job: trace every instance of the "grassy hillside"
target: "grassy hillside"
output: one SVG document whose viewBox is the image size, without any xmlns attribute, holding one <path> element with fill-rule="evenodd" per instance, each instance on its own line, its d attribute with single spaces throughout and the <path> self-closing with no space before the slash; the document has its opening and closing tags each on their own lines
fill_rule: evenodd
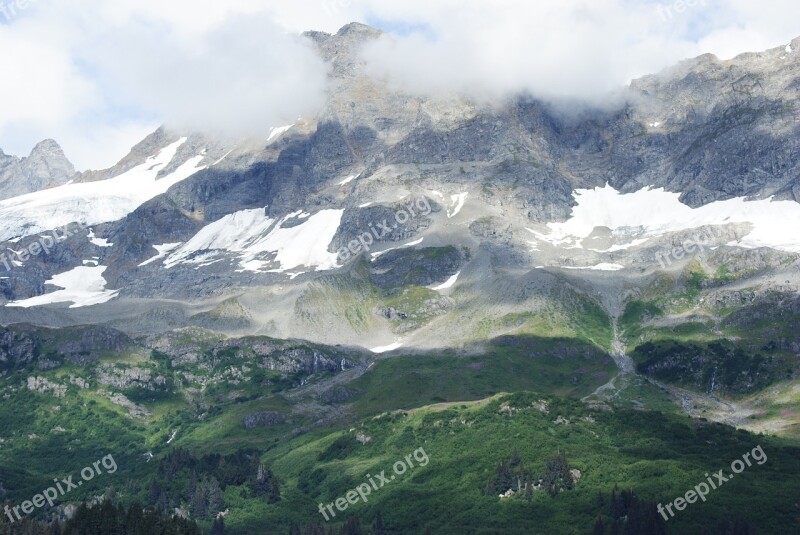
<svg viewBox="0 0 800 535">
<path fill-rule="evenodd" d="M 140 341 L 124 341 L 116 351 L 74 356 L 59 353 L 59 335 L 51 333 L 46 352 L 32 353 L 17 363 L 6 362 L 0 382 L 0 478 L 2 499 L 17 505 L 47 487 L 55 477 L 66 477 L 111 453 L 119 467 L 72 491 L 62 503 L 74 503 L 106 496 L 125 506 L 138 502 L 167 514 L 182 511 L 209 533 L 216 513 L 224 510 L 227 534 L 287 533 L 314 523 L 351 534 L 356 517 L 368 533 L 380 516 L 386 533 L 515 533 L 590 534 L 599 520 L 609 533 L 631 527 L 640 514 L 671 534 L 720 533 L 718 523 L 736 520 L 758 528 L 758 533 L 790 533 L 798 528 L 800 449 L 794 441 L 753 434 L 679 414 L 661 389 L 637 376 L 623 376 L 608 404 L 589 395 L 617 373 L 612 359 L 591 340 L 524 335 L 504 336 L 462 352 L 399 355 L 380 359 L 335 348 L 256 337 L 227 340 L 190 329 L 153 342 L 160 349 L 147 351 Z M 669 503 L 714 473 L 761 445 L 768 458 L 664 523 L 653 515 L 655 503 Z M 395 464 L 410 457 L 417 464 L 406 472 L 325 521 L 318 505 L 332 504 L 384 470 L 391 476 Z M 715 343 L 688 329 L 685 340 L 644 338 L 636 348 L 656 363 L 674 358 L 690 347 L 699 352 Z M 793 410 L 797 393 L 790 388 L 778 391 L 764 412 Z M 648 333 L 651 315 L 646 307 L 631 313 Z M 507 498 L 499 498 L 515 480 L 531 489 Z M 748 361 L 734 358 L 731 377 L 741 377 Z M 44 506 L 33 515 L 45 520 L 53 511 Z M 692 381 L 671 375 L 665 379 L 687 385 Z M 601 314 L 597 316 L 598 333 L 606 333 Z M 748 346 L 730 343 L 734 355 Z"/>
<path fill-rule="evenodd" d="M 589 534 L 599 516 L 611 526 L 611 489 L 630 490 L 642 500 L 667 503 L 706 479 L 705 474 L 729 468 L 731 462 L 760 445 L 767 459 L 762 465 L 754 463 L 741 474 L 665 523 L 667 533 L 694 534 L 713 533 L 721 519 L 740 517 L 758 528 L 759 533 L 789 534 L 799 526 L 796 499 L 799 491 L 800 447 L 793 443 L 680 416 L 595 406 L 548 395 L 520 393 L 471 402 L 438 404 L 405 411 L 390 411 L 362 419 L 339 430 L 318 430 L 285 441 L 248 445 L 247 451 L 227 458 L 227 462 L 200 457 L 211 439 L 216 449 L 232 447 L 218 443 L 224 437 L 198 433 L 184 438 L 181 444 L 199 460 L 182 462 L 172 446 L 148 463 L 128 450 L 147 433 L 139 426 L 122 429 L 123 418 L 96 409 L 84 415 L 94 448 L 74 449 L 74 457 L 65 459 L 60 449 L 71 446 L 54 441 L 3 452 L 3 466 L 21 465 L 30 484 L 13 490 L 13 499 L 37 492 L 58 466 L 58 475 L 77 472 L 90 459 L 114 452 L 120 471 L 97 478 L 94 492 L 79 491 L 69 498 L 88 497 L 110 486 L 119 501 L 151 502 L 154 484 L 181 508 L 192 509 L 192 497 L 185 494 L 193 472 L 220 480 L 228 534 L 288 533 L 292 523 L 301 526 L 314 522 L 335 528 L 356 517 L 366 526 L 373 523 L 379 511 L 389 533 L 421 533 L 427 528 L 433 533 L 524 533 Z M 528 471 L 538 478 L 545 474 L 547 462 L 561 453 L 580 476 L 573 488 L 552 494 L 537 489 L 530 495 L 502 499 L 485 491 L 500 465 L 516 453 Z M 328 504 L 385 470 L 390 479 L 396 463 L 411 455 L 413 468 L 369 493 L 367 502 L 358 501 L 326 522 L 319 512 L 319 503 Z M 280 485 L 280 500 L 272 502 L 252 491 L 253 468 L 260 460 Z M 215 429 L 215 420 L 204 423 L 201 429 Z M 210 519 L 199 523 L 210 529 Z M 240 480 L 235 474 L 245 468 Z"/>
</svg>

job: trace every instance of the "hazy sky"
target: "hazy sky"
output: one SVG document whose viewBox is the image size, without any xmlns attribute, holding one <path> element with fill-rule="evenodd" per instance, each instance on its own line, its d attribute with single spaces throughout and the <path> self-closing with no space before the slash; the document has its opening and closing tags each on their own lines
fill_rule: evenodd
<svg viewBox="0 0 800 535">
<path fill-rule="evenodd" d="M 129 148 L 162 122 L 234 133 L 257 133 L 315 112 L 323 98 L 327 69 L 298 33 L 309 28 L 331 32 L 353 20 L 378 26 L 390 35 L 364 52 L 374 72 L 416 91 L 466 91 L 484 95 L 502 95 L 526 90 L 543 97 L 562 95 L 595 101 L 638 76 L 661 69 L 681 59 L 709 51 L 723 58 L 786 44 L 800 33 L 800 4 L 795 0 L 680 0 L 672 2 L 609 0 L 97 0 L 0 0 L 0 146 L 6 153 L 25 155 L 39 139 L 56 138 L 79 169 L 98 168 L 114 164 Z"/>
</svg>

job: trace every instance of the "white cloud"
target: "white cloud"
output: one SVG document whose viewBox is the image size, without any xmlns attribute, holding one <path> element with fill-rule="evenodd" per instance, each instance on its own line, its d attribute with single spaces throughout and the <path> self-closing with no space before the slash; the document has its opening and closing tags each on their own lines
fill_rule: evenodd
<svg viewBox="0 0 800 535">
<path fill-rule="evenodd" d="M 755 51 L 784 44 L 800 33 L 800 26 L 789 13 L 800 15 L 796 2 L 776 0 L 754 3 L 741 0 L 718 2 L 708 0 L 682 1 L 683 9 L 676 3 L 631 2 L 624 0 L 569 0 L 526 2 L 514 0 L 496 0 L 490 3 L 477 0 L 431 2 L 419 0 L 410 1 L 375 5 L 375 15 L 384 20 L 422 24 L 426 31 L 400 36 L 387 36 L 367 49 L 366 56 L 375 75 L 385 77 L 409 89 L 420 91 L 454 90 L 495 97 L 527 90 L 540 98 L 567 97 L 594 100 L 605 99 L 607 93 L 623 87 L 633 78 L 660 70 L 682 59 L 709 52 L 728 58 L 745 51 Z"/>
<path fill-rule="evenodd" d="M 69 55 L 64 51 L 38 42 L 35 36 L 31 36 L 13 27 L 10 31 L 0 33 L 0 72 L 4 72 L 4 81 L 0 86 L 0 100 L 3 104 L 2 111 L 2 122 L 14 124 L 23 123 L 30 120 L 52 125 L 71 119 L 73 115 L 72 108 L 86 105 L 92 93 L 92 83 L 83 78 L 77 70 L 72 67 Z"/>
<path fill-rule="evenodd" d="M 227 135 L 267 135 L 271 127 L 294 122 L 298 116 L 314 114 L 323 102 L 328 70 L 307 41 L 277 25 L 259 2 L 176 1 L 167 3 L 150 0 L 121 0 L 112 4 L 95 0 L 74 0 L 40 3 L 23 13 L 8 26 L 0 26 L 0 49 L 15 52 L 0 56 L 0 70 L 8 82 L 0 86 L 0 145 L 6 152 L 24 154 L 44 136 L 58 139 L 79 168 L 110 166 L 146 133 L 164 122 L 179 128 L 201 129 Z"/>
<path fill-rule="evenodd" d="M 779 46 L 800 34 L 800 11 L 795 0 L 696 0 L 695 5 L 679 11 L 675 2 L 615 0 L 329 0 L 169 0 L 37 0 L 5 25 L 0 18 L 0 68 L 5 82 L 0 87 L 0 148 L 23 155 L 41 138 L 56 137 L 79 167 L 101 167 L 114 162 L 146 133 L 165 120 L 181 125 L 250 132 L 293 121 L 300 114 L 312 114 L 324 96 L 325 68 L 295 34 L 310 28 L 333 32 L 348 21 L 375 21 L 385 29 L 424 28 L 418 33 L 400 32 L 368 49 L 372 71 L 416 91 L 466 91 L 490 97 L 525 90 L 546 98 L 554 95 L 596 99 L 640 75 L 659 70 L 683 58 L 711 52 L 725 58 L 744 52 Z"/>
<path fill-rule="evenodd" d="M 182 128 L 195 128 L 235 135 L 268 133 L 271 127 L 292 123 L 301 115 L 313 114 L 324 103 L 327 69 L 308 40 L 286 33 L 261 14 L 232 17 L 202 33 L 171 33 L 165 25 L 131 22 L 118 29 L 113 40 L 100 39 L 97 46 L 91 46 L 92 58 L 116 95 L 162 117 L 169 123 Z"/>
</svg>

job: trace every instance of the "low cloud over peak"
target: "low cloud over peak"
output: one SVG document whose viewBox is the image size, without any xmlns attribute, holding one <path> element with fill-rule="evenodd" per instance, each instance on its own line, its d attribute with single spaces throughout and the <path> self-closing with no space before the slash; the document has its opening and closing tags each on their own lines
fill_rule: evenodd
<svg viewBox="0 0 800 535">
<path fill-rule="evenodd" d="M 11 153 L 25 154 L 42 138 L 56 138 L 81 169 L 106 167 L 161 123 L 234 135 L 256 133 L 315 113 L 325 99 L 329 68 L 301 33 L 314 28 L 346 38 L 349 32 L 371 33 L 362 51 L 369 73 L 413 92 L 457 92 L 492 99 L 522 92 L 546 99 L 575 99 L 598 103 L 633 79 L 708 51 L 726 60 L 740 52 L 762 50 L 786 43 L 799 34 L 795 0 L 682 0 L 678 2 L 631 2 L 627 0 L 499 0 L 489 3 L 482 0 L 297 0 L 289 3 L 270 0 L 172 0 L 166 4 L 160 0 L 38 0 L 9 16 L 0 16 L 0 50 L 0 70 L 8 82 L 0 88 L 0 147 Z M 386 33 L 380 35 L 364 25 L 350 21 L 363 21 Z"/>
</svg>

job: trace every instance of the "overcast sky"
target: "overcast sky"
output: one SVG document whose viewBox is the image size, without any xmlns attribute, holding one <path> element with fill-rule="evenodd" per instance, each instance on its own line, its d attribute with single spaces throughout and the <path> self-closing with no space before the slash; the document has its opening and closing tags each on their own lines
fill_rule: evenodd
<svg viewBox="0 0 800 535">
<path fill-rule="evenodd" d="M 8 154 L 26 155 L 39 139 L 55 138 L 79 169 L 107 167 L 123 157 L 130 147 L 162 123 L 234 133 L 255 133 L 315 113 L 324 96 L 327 68 L 298 34 L 308 28 L 332 32 L 350 21 L 364 22 L 385 30 L 389 36 L 365 52 L 373 72 L 415 91 L 463 91 L 492 96 L 527 91 L 545 98 L 556 95 L 596 101 L 640 75 L 659 70 L 679 60 L 711 51 L 725 60 L 739 53 L 781 46 L 800 35 L 800 4 L 795 0 L 681 0 L 673 2 L 607 0 L 0 0 L 0 147 Z"/>
</svg>

